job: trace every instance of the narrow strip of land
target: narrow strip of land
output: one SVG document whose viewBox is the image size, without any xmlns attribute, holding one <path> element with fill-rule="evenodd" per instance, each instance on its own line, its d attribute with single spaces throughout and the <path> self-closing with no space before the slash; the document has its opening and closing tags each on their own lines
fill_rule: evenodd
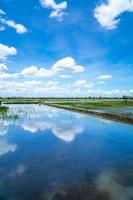
<svg viewBox="0 0 133 200">
<path fill-rule="evenodd" d="M 114 114 L 107 112 L 94 111 L 83 108 L 80 108 L 72 106 L 62 105 L 54 103 L 45 103 L 45 105 L 58 108 L 61 109 L 69 110 L 72 111 L 81 113 L 86 114 L 92 115 L 100 117 L 107 119 L 121 122 L 126 123 L 132 124 L 133 126 L 133 118 L 126 116 L 118 114 Z"/>
</svg>

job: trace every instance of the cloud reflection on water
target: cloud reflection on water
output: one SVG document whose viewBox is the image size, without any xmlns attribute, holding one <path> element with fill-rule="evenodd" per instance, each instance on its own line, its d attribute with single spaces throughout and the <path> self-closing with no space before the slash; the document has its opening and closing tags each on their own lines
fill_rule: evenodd
<svg viewBox="0 0 133 200">
<path fill-rule="evenodd" d="M 1 198 L 1 194 L 8 194 L 6 199 L 27 200 L 32 199 L 63 200 L 76 199 L 83 200 L 87 199 L 100 200 L 132 200 L 132 187 L 126 185 L 118 179 L 118 171 L 106 171 L 105 169 L 109 167 L 115 170 L 120 166 L 124 166 L 124 170 L 127 170 L 128 166 L 132 164 L 132 133 L 132 127 L 122 124 L 80 114 L 49 107 L 32 105 L 11 105 L 8 115 L 19 116 L 15 121 L 11 118 L 1 120 L 0 151 L 0 159 L 0 177 L 5 177 L 0 179 L 0 200 Z M 99 175 L 100 171 L 105 171 Z"/>
<path fill-rule="evenodd" d="M 9 176 L 13 177 L 16 176 L 22 175 L 26 170 L 26 166 L 22 164 L 20 164 L 15 168 L 17 169 L 15 169 L 11 172 L 10 172 Z"/>
<path fill-rule="evenodd" d="M 123 183 L 120 183 L 119 177 L 119 173 L 114 172 L 116 171 L 110 170 L 105 170 L 105 171 L 101 173 L 97 181 L 97 188 L 100 192 L 107 193 L 109 196 L 111 200 L 132 200 L 133 198 L 133 186 L 125 186 L 121 184 Z"/>
<path fill-rule="evenodd" d="M 2 124 L 0 124 L 0 136 L 1 136 L 5 135 L 8 131 L 8 127 L 6 125 Z"/>
<path fill-rule="evenodd" d="M 71 142 L 75 139 L 76 135 L 82 133 L 84 130 L 85 129 L 81 126 L 74 124 L 73 125 L 71 121 L 63 121 L 58 123 L 54 122 L 40 121 L 36 121 L 34 122 L 33 120 L 29 122 L 24 122 L 22 125 L 23 129 L 32 133 L 37 133 L 39 131 L 44 131 L 50 129 L 55 136 L 60 139 L 65 141 L 66 142 Z"/>
<path fill-rule="evenodd" d="M 5 139 L 0 139 L 0 156 L 8 153 L 9 152 L 15 152 L 17 148 L 17 145 L 15 144 L 7 143 L 9 142 Z"/>
<path fill-rule="evenodd" d="M 0 135 L 1 134 L 2 135 L 6 134 L 8 125 L 13 125 L 21 127 L 26 131 L 28 131 L 31 133 L 36 133 L 41 132 L 45 133 L 45 130 L 49 130 L 58 138 L 66 142 L 72 142 L 78 134 L 83 132 L 84 130 L 83 126 L 79 125 L 76 124 L 78 123 L 69 119 L 69 111 L 68 114 L 68 121 L 66 118 L 65 122 L 63 119 L 66 114 L 67 111 L 60 110 L 55 108 L 44 106 L 40 106 L 36 105 L 32 106 L 26 105 L 14 105 L 10 107 L 9 111 L 9 115 L 18 116 L 19 116 L 15 124 L 12 119 L 8 119 L 8 123 L 5 129 L 5 126 L 1 125 Z M 73 117 L 75 118 L 75 115 L 78 116 L 82 117 L 82 115 L 73 113 Z M 2 123 L 6 123 L 6 118 L 5 120 L 4 118 Z"/>
</svg>

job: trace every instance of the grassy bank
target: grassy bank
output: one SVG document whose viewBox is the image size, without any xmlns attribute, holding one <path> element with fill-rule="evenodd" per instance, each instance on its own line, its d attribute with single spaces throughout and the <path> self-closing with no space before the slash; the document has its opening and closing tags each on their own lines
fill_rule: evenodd
<svg viewBox="0 0 133 200">
<path fill-rule="evenodd" d="M 41 101 L 35 100 L 22 100 L 24 99 L 20 100 L 19 99 L 17 100 L 7 100 L 3 101 L 3 104 L 39 104 L 40 102 Z"/>
<path fill-rule="evenodd" d="M 54 102 L 50 101 L 52 102 L 47 101 L 47 103 L 57 104 L 60 105 L 67 106 L 71 106 L 89 109 L 95 109 L 108 108 L 119 107 L 117 108 L 124 107 L 133 107 L 133 101 L 128 101 L 126 102 L 122 100 L 92 100 L 94 101 L 90 100 L 79 100 L 77 101 L 54 101 L 56 102 L 52 101 Z"/>
</svg>

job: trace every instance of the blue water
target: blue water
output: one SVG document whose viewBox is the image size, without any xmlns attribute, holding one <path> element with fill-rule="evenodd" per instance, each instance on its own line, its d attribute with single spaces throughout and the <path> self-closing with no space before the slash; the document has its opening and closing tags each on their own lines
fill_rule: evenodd
<svg viewBox="0 0 133 200">
<path fill-rule="evenodd" d="M 33 105 L 11 105 L 8 113 L 0 117 L 0 200 L 133 200 L 133 126 L 90 116 L 62 110 L 45 106 Z"/>
</svg>

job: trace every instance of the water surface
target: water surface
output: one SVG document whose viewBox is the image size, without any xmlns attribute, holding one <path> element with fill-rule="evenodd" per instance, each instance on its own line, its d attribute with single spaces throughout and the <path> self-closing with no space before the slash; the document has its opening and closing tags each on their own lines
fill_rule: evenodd
<svg viewBox="0 0 133 200">
<path fill-rule="evenodd" d="M 4 115 L 0 116 L 0 200 L 133 200 L 133 126 L 86 115 L 71 112 L 45 106 L 33 105 L 11 105 L 8 113 Z"/>
</svg>

